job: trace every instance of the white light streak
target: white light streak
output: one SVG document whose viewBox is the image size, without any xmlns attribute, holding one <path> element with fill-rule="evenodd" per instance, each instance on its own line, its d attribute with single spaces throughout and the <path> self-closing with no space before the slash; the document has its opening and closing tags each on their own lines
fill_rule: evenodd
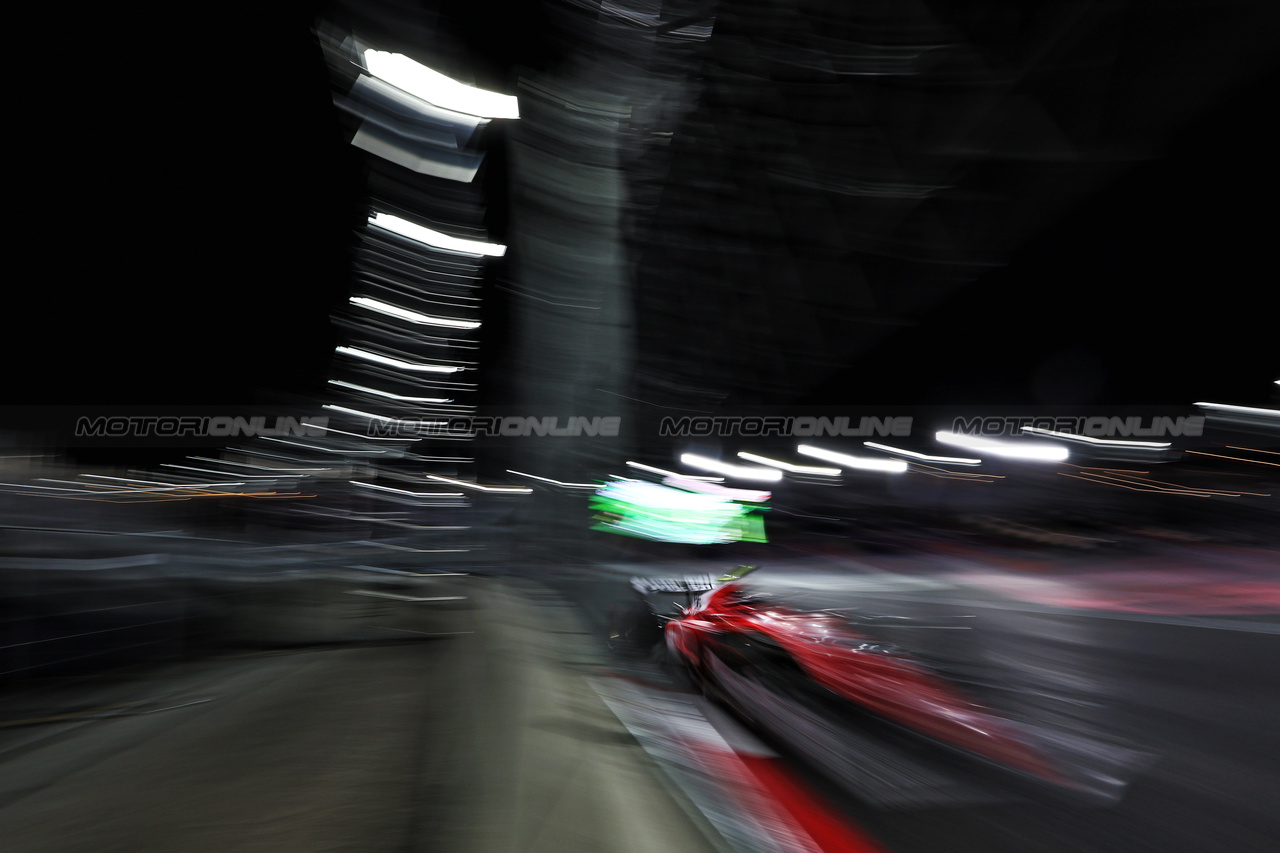
<svg viewBox="0 0 1280 853">
<path fill-rule="evenodd" d="M 564 482 L 549 478 L 517 471 L 511 469 L 507 469 L 507 473 L 557 485 L 562 487 L 580 489 L 595 489 L 599 488 L 599 484 L 587 483 L 572 483 Z"/>
<path fill-rule="evenodd" d="M 199 489 L 214 486 L 234 486 L 257 485 L 242 481 L 225 482 L 203 483 L 198 482 L 178 483 L 171 481 L 153 481 L 165 486 L 172 486 L 176 488 Z M 151 476 L 156 476 L 164 472 L 149 472 Z M 175 474 L 175 476 L 186 477 L 190 478 L 190 475 Z M 133 470 L 128 473 L 135 473 Z M 137 482 L 146 482 L 140 480 Z"/>
<path fill-rule="evenodd" d="M 701 470 L 711 471 L 738 479 L 758 480 L 768 482 L 780 481 L 783 475 L 781 471 L 773 468 L 762 468 L 743 466 L 738 466 L 723 462 L 696 454 L 686 453 L 681 455 L 680 460 L 681 464 Z M 678 474 L 675 476 L 686 476 Z"/>
<path fill-rule="evenodd" d="M 429 456 L 418 454 L 406 453 L 405 458 L 421 461 L 430 462 L 451 462 L 469 464 L 475 461 L 473 457 L 449 456 Z"/>
<path fill-rule="evenodd" d="M 408 423 L 426 426 L 439 426 L 447 424 L 447 421 L 421 421 L 417 419 L 409 419 L 395 418 L 367 412 L 333 404 L 324 404 L 322 408 L 340 412 L 387 423 Z"/>
<path fill-rule="evenodd" d="M 404 90 L 376 77 L 361 73 L 350 91 L 350 98 L 357 101 L 367 101 L 369 94 L 391 101 L 405 110 L 418 113 L 424 117 L 457 125 L 471 129 L 488 125 L 489 121 L 474 115 L 445 109 L 410 94 Z"/>
<path fill-rule="evenodd" d="M 492 493 L 531 494 L 533 489 L 517 486 L 488 486 L 479 484 L 426 473 L 425 478 L 483 492 Z"/>
<path fill-rule="evenodd" d="M 326 435 L 343 435 L 352 437 L 367 441 L 398 442 L 404 444 L 410 444 L 417 439 L 412 436 L 394 437 L 374 436 L 337 429 L 331 426 L 325 426 Z"/>
<path fill-rule="evenodd" d="M 282 474 L 278 475 L 262 474 L 235 474 L 231 472 L 200 468 L 172 463 L 161 463 L 160 466 L 162 467 L 206 473 L 247 477 L 256 480 L 266 480 L 268 481 L 282 479 L 296 478 L 307 475 L 291 474 Z"/>
<path fill-rule="evenodd" d="M 612 498 L 653 508 L 716 513 L 728 518 L 740 516 L 745 509 L 732 501 L 719 497 L 688 492 L 678 489 L 645 481 L 624 480 L 600 488 L 598 494 Z"/>
<path fill-rule="evenodd" d="M 335 350 L 339 353 L 399 369 L 416 372 L 453 373 L 462 371 L 464 368 L 456 366 L 444 366 L 410 362 L 347 346 L 340 346 Z"/>
<path fill-rule="evenodd" d="M 845 468 L 849 468 L 896 473 L 905 472 L 908 468 L 907 462 L 899 460 L 886 460 L 877 458 L 857 457 L 807 445 L 800 445 L 797 449 L 798 453 L 831 462 Z"/>
<path fill-rule="evenodd" d="M 86 473 L 79 476 L 129 483 L 141 483 L 150 485 L 171 486 L 173 483 L 166 481 L 154 481 L 135 478 L 125 478 L 98 474 Z"/>
<path fill-rule="evenodd" d="M 893 454 L 901 455 L 924 461 L 940 463 L 972 465 L 981 464 L 981 459 L 970 458 L 936 456 L 880 444 L 873 442 L 864 442 L 865 446 Z"/>
<path fill-rule="evenodd" d="M 690 475 L 684 475 L 677 472 L 667 470 L 632 461 L 627 461 L 625 465 L 635 468 L 664 476 L 685 476 L 696 479 L 712 482 L 724 482 L 724 477 L 717 477 Z M 619 478 L 622 479 L 631 479 L 629 478 Z"/>
<path fill-rule="evenodd" d="M 265 458 L 296 463 L 306 461 L 298 458 L 268 453 L 259 449 L 253 448 L 227 448 L 227 450 L 249 456 Z M 340 470 L 328 467 L 318 469 L 323 471 Z"/>
<path fill-rule="evenodd" d="M 1022 428 L 1024 432 L 1099 446 L 1119 447 L 1135 449 L 1155 450 L 1168 449 L 1172 444 L 1168 442 L 1154 442 L 1114 439 L 1106 439 L 1027 426 Z"/>
<path fill-rule="evenodd" d="M 100 489 L 79 489 L 28 484 L 0 483 L 0 487 L 6 487 L 91 495 L 135 495 L 174 491 L 190 492 L 195 491 L 202 491 L 214 486 L 244 486 L 250 484 L 243 482 L 176 484 L 168 482 L 155 481 L 160 485 L 156 488 Z M 41 479 L 53 482 L 73 482 L 71 481 Z M 237 494 L 233 492 L 225 494 L 232 495 Z"/>
<path fill-rule="evenodd" d="M 663 484 L 684 490 L 723 498 L 734 501 L 742 501 L 750 503 L 766 503 L 771 497 L 771 492 L 730 488 L 720 485 L 685 476 L 672 476 L 663 479 Z"/>
<path fill-rule="evenodd" d="M 364 488 L 408 496 L 424 498 L 447 497 L 451 498 L 464 497 L 463 493 L 459 492 L 417 492 L 353 480 L 348 481 L 353 485 Z"/>
<path fill-rule="evenodd" d="M 389 451 L 376 449 L 362 450 L 352 449 L 330 448 L 302 443 L 279 438 L 264 436 L 260 436 L 263 440 L 277 442 L 316 451 L 335 454 L 346 455 L 374 455 L 387 453 Z"/>
<path fill-rule="evenodd" d="M 368 220 L 369 224 L 431 247 L 455 253 L 479 256 L 501 257 L 506 253 L 506 247 L 500 244 L 454 237 L 389 214 L 375 212 Z"/>
<path fill-rule="evenodd" d="M 367 297 L 350 297 L 350 303 L 369 310 L 417 324 L 459 329 L 472 330 L 480 327 L 481 323 L 477 321 L 463 320 L 432 316 Z"/>
<path fill-rule="evenodd" d="M 1280 410 L 1269 409 L 1205 402 L 1196 402 L 1195 406 L 1202 408 L 1230 413 L 1276 418 L 1280 418 Z"/>
<path fill-rule="evenodd" d="M 363 53 L 365 68 L 373 75 L 412 95 L 438 107 L 483 118 L 519 119 L 519 110 L 517 97 L 476 88 L 452 79 L 401 54 L 367 49 Z"/>
<path fill-rule="evenodd" d="M 740 458 L 793 473 L 835 476 L 841 473 L 840 469 L 823 467 L 798 465 L 777 460 L 747 452 L 740 452 L 736 455 Z"/>
<path fill-rule="evenodd" d="M 963 435 L 939 430 L 935 435 L 936 441 L 1004 458 L 1019 459 L 1033 461 L 1049 461 L 1056 462 L 1065 461 L 1070 457 L 1067 449 L 1056 445 L 1016 442 L 1003 442 L 985 438 Z"/>
<path fill-rule="evenodd" d="M 204 461 L 213 463 L 275 472 L 283 474 L 287 473 L 304 474 L 316 473 L 333 470 L 329 468 L 285 468 L 273 466 L 267 466 L 196 456 L 188 456 L 187 458 L 196 461 Z M 103 476 L 88 474 L 84 476 Z"/>
<path fill-rule="evenodd" d="M 406 396 L 338 380 L 332 380 L 328 382 L 351 390 L 358 391 L 401 402 L 426 403 L 452 403 L 452 398 L 441 398 Z"/>
</svg>

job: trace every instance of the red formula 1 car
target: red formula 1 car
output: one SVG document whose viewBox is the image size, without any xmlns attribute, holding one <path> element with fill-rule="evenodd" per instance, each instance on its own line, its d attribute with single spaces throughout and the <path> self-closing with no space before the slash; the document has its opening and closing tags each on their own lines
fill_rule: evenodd
<svg viewBox="0 0 1280 853">
<path fill-rule="evenodd" d="M 1052 747 L 1055 739 L 999 714 L 931 665 L 894 644 L 875 637 L 842 612 L 790 607 L 734 578 L 694 597 L 691 590 L 673 615 L 656 615 L 667 650 L 704 692 L 833 778 L 885 805 L 903 806 L 957 801 L 956 790 L 991 792 L 990 779 L 1034 781 L 1040 788 L 1082 795 L 1093 801 L 1115 801 L 1117 781 L 1082 768 Z"/>
</svg>

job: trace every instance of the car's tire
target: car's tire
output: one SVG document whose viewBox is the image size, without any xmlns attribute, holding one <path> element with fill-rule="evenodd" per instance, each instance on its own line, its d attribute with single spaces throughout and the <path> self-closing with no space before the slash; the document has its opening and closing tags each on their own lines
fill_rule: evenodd
<svg viewBox="0 0 1280 853">
<path fill-rule="evenodd" d="M 644 602 L 637 600 L 626 600 L 614 604 L 610 609 L 608 633 L 606 639 L 607 644 L 612 653 L 631 658 L 644 658 L 649 656 L 655 647 L 663 642 L 663 633 L 660 621 Z"/>
</svg>

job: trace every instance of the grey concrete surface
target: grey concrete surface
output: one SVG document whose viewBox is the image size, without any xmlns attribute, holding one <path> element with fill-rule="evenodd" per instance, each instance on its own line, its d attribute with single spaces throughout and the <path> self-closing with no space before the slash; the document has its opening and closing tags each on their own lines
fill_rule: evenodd
<svg viewBox="0 0 1280 853">
<path fill-rule="evenodd" d="M 188 666 L 168 683 L 165 701 L 140 707 L 139 713 L 55 724 L 63 729 L 35 745 L 0 752 L 0 843 L 6 853 L 95 851 L 437 851 L 489 853 L 524 851 L 697 851 L 715 849 L 702 829 L 661 781 L 640 749 L 587 684 L 597 654 L 568 610 L 534 589 L 475 579 L 469 591 L 477 606 L 469 633 L 418 641 L 353 643 L 229 656 Z M 393 609 L 422 605 L 387 599 Z M 399 626 L 414 618 L 398 612 Z"/>
</svg>

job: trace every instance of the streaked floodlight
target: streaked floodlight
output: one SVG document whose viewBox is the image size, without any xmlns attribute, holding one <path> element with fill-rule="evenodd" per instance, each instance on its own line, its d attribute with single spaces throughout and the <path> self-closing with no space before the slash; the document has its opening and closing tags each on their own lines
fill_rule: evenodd
<svg viewBox="0 0 1280 853">
<path fill-rule="evenodd" d="M 792 473 L 817 475 L 836 476 L 841 473 L 840 469 L 823 467 L 798 465 L 770 458 L 747 452 L 738 452 L 737 457 L 763 465 L 780 469 Z"/>
<path fill-rule="evenodd" d="M 1115 439 L 1104 439 L 1072 433 L 1063 432 L 1027 426 L 1022 428 L 1023 432 L 1098 446 L 1148 450 L 1160 450 L 1169 448 L 1172 444 L 1168 442 L 1155 442 Z"/>
<path fill-rule="evenodd" d="M 686 453 L 680 456 L 681 463 L 689 467 L 719 473 L 729 477 L 770 482 L 775 482 L 782 479 L 782 471 L 775 469 L 733 465 L 696 454 Z"/>
<path fill-rule="evenodd" d="M 845 468 L 900 473 L 905 472 L 908 468 L 907 463 L 901 460 L 890 460 L 862 457 L 856 457 L 807 445 L 800 445 L 797 449 L 798 453 L 831 462 Z"/>
<path fill-rule="evenodd" d="M 425 474 L 426 479 L 447 483 L 465 488 L 488 493 L 531 494 L 533 489 L 520 486 L 489 486 L 480 484 L 432 474 Z"/>
<path fill-rule="evenodd" d="M 972 458 L 936 456 L 867 441 L 864 445 L 881 451 L 922 461 L 944 464 L 952 464 L 975 465 L 981 464 L 981 460 Z"/>
<path fill-rule="evenodd" d="M 366 297 L 350 297 L 350 303 L 375 312 L 405 320 L 416 324 L 468 330 L 476 329 L 482 324 L 478 321 L 464 320 L 428 315 L 378 300 Z"/>
<path fill-rule="evenodd" d="M 1209 410 L 1227 413 L 1269 418 L 1280 418 L 1280 410 L 1215 403 L 1203 402 L 1196 402 L 1195 406 Z"/>
<path fill-rule="evenodd" d="M 463 367 L 426 364 L 406 361 L 351 347 L 341 346 L 336 348 L 336 352 L 391 367 L 414 372 L 453 373 L 461 371 Z"/>
<path fill-rule="evenodd" d="M 500 244 L 454 237 L 417 224 L 393 215 L 379 212 L 372 215 L 368 220 L 370 224 L 409 239 L 441 250 L 470 255 L 501 257 L 506 253 L 506 247 Z"/>
<path fill-rule="evenodd" d="M 484 118 L 518 119 L 519 113 L 517 97 L 480 89 L 452 79 L 401 54 L 371 49 L 366 49 L 363 54 L 366 69 L 373 75 L 412 95 L 439 107 Z"/>
<path fill-rule="evenodd" d="M 682 476 L 712 482 L 723 482 L 724 477 L 713 477 L 690 475 L 683 475 L 679 473 L 632 461 L 627 461 L 626 466 L 635 468 L 664 476 Z"/>
<path fill-rule="evenodd" d="M 942 431 L 935 434 L 936 441 L 1000 457 L 1033 461 L 1051 461 L 1056 462 L 1065 461 L 1070 457 L 1066 448 L 1055 445 L 1018 442 L 1004 442 L 991 439 Z"/>
<path fill-rule="evenodd" d="M 425 403 L 449 403 L 453 401 L 449 398 L 438 398 L 407 396 L 359 385 L 341 380 L 330 379 L 328 382 L 335 385 L 357 391 L 370 394 L 388 399 L 404 402 Z"/>
</svg>

